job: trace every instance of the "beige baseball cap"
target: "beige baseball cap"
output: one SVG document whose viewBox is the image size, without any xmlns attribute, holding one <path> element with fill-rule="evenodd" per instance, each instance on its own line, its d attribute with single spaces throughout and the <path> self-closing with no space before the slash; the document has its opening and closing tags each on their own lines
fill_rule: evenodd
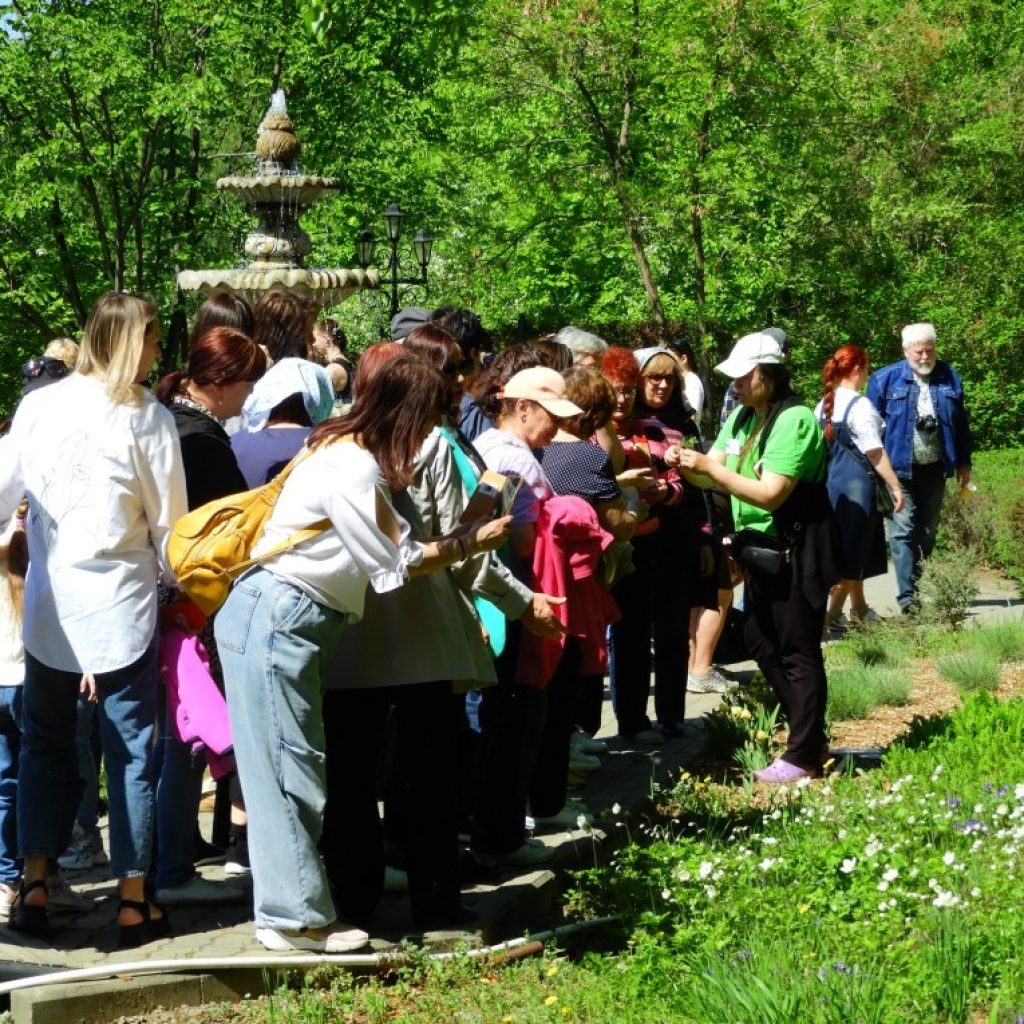
<svg viewBox="0 0 1024 1024">
<path fill-rule="evenodd" d="M 583 410 L 566 398 L 566 387 L 564 379 L 557 371 L 544 367 L 533 367 L 521 371 L 509 379 L 499 396 L 503 399 L 526 399 L 535 401 L 555 417 L 566 418 L 581 415 Z"/>
</svg>

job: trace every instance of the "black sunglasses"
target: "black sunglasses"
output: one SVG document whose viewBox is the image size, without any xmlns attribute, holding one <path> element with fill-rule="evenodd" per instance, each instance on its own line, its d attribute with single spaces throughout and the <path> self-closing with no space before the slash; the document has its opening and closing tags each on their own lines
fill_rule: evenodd
<svg viewBox="0 0 1024 1024">
<path fill-rule="evenodd" d="M 21 366 L 21 373 L 26 379 L 33 380 L 45 375 L 53 379 L 59 379 L 67 376 L 68 368 L 63 361 L 49 357 L 40 357 L 29 360 Z"/>
</svg>

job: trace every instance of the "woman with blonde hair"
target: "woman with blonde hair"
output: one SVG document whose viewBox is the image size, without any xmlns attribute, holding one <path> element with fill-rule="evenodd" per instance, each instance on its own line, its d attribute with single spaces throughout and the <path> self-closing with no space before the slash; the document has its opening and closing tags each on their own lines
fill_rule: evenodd
<svg viewBox="0 0 1024 1024">
<path fill-rule="evenodd" d="M 24 399 L 0 451 L 0 517 L 7 518 L 27 493 L 30 564 L 26 581 L 24 624 L 25 666 L 23 730 L 18 801 L 19 847 L 24 860 L 24 879 L 10 916 L 12 929 L 39 934 L 49 930 L 47 867 L 68 845 L 80 788 L 75 747 L 76 705 L 80 687 L 96 694 L 107 775 L 112 869 L 119 882 L 119 946 L 137 946 L 169 931 L 163 911 L 146 900 L 144 885 L 152 854 L 153 787 L 152 754 L 157 686 L 157 583 L 162 570 L 170 583 L 165 546 L 170 526 L 186 511 L 185 481 L 172 416 L 140 383 L 148 376 L 158 355 L 160 333 L 156 307 L 149 300 L 113 291 L 99 298 L 87 320 L 76 373 Z"/>
</svg>

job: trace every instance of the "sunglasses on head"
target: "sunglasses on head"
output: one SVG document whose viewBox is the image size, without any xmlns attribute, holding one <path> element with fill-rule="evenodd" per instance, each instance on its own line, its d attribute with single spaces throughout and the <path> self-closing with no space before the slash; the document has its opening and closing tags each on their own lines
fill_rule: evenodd
<svg viewBox="0 0 1024 1024">
<path fill-rule="evenodd" d="M 54 379 L 60 379 L 67 375 L 68 369 L 63 361 L 47 357 L 39 357 L 27 361 L 21 368 L 22 375 L 29 380 L 34 380 L 45 374 L 47 376 Z"/>
</svg>

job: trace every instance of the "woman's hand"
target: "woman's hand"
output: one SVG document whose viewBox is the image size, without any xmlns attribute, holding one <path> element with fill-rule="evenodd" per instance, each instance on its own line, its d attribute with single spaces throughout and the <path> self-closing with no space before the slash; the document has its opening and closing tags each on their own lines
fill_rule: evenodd
<svg viewBox="0 0 1024 1024">
<path fill-rule="evenodd" d="M 654 472 L 651 467 L 628 468 L 617 475 L 616 480 L 620 487 L 634 487 L 640 492 L 655 485 Z"/>
<path fill-rule="evenodd" d="M 889 488 L 894 504 L 894 514 L 902 511 L 905 506 L 905 498 L 901 487 L 897 485 L 894 487 L 890 486 Z"/>
<path fill-rule="evenodd" d="M 710 467 L 714 464 L 712 460 L 702 453 L 694 449 L 676 447 L 675 465 L 689 472 L 705 476 L 710 476 Z"/>
<path fill-rule="evenodd" d="M 565 604 L 567 598 L 535 593 L 532 600 L 523 613 L 520 620 L 528 631 L 536 636 L 549 639 L 560 639 L 567 631 L 555 614 L 553 606 Z"/>
<path fill-rule="evenodd" d="M 453 536 L 460 538 L 464 545 L 467 556 L 471 556 L 483 551 L 497 550 L 506 540 L 512 523 L 512 516 L 505 516 L 494 519 L 480 519 L 470 524 L 463 530 L 456 532 Z"/>
<path fill-rule="evenodd" d="M 93 674 L 87 672 L 82 675 L 79 688 L 80 694 L 86 697 L 87 702 L 92 703 L 98 703 L 97 683 Z"/>
</svg>

